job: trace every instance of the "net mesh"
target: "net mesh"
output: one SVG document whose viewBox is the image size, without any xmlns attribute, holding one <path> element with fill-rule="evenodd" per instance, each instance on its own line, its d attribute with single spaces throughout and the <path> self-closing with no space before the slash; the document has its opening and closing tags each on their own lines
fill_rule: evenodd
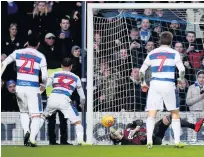
<svg viewBox="0 0 204 157">
<path fill-rule="evenodd" d="M 149 9 L 141 10 L 143 9 L 125 10 L 99 10 L 97 15 L 94 16 L 94 89 L 94 143 L 99 144 L 111 144 L 108 133 L 110 129 L 104 128 L 101 124 L 102 115 L 113 115 L 116 119 L 115 128 L 124 129 L 126 124 L 136 119 L 146 119 L 146 113 L 143 112 L 146 104 L 147 93 L 141 91 L 141 88 L 139 80 L 139 69 L 148 53 L 153 49 L 159 46 L 159 35 L 164 31 L 171 31 L 174 35 L 173 47 L 178 41 L 183 49 L 180 53 L 186 69 L 186 85 L 184 89 L 179 88 L 179 84 L 175 83 L 178 85 L 178 95 L 180 98 L 180 111 L 190 111 L 186 103 L 186 96 L 189 85 L 193 84 L 195 81 L 195 73 L 203 66 L 199 63 L 203 55 L 203 28 L 200 22 L 197 23 L 191 19 L 189 12 L 191 13 L 195 10 L 177 9 L 172 10 L 166 9 L 162 10 L 158 9 L 153 10 Z M 191 143 L 196 142 L 198 144 L 203 143 L 199 141 L 204 140 L 203 130 L 198 134 L 194 133 L 194 131 L 189 129 L 183 129 L 182 140 Z M 181 116 L 192 122 L 195 122 L 204 115 L 201 113 L 192 113 L 184 112 Z M 189 31 L 195 31 L 195 40 L 193 43 L 193 50 L 190 50 L 189 48 L 189 44 L 186 38 L 189 34 L 190 37 Z M 169 127 L 171 131 L 167 131 L 163 143 L 172 143 L 172 131 Z M 148 85 L 151 77 L 151 71 L 149 68 L 146 73 L 146 81 Z M 168 115 L 168 113 L 160 113 L 157 118 L 157 120 L 161 119 L 164 115 Z M 202 21 L 203 17 L 199 16 L 200 20 Z M 187 114 L 192 115 L 187 118 Z M 198 10 L 201 12 L 204 10 Z M 183 51 L 189 51 L 188 53 Z"/>
</svg>

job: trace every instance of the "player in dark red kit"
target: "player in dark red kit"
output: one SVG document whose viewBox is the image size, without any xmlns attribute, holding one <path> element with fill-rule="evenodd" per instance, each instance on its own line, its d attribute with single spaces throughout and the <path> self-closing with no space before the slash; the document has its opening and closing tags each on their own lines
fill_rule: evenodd
<svg viewBox="0 0 204 157">
<path fill-rule="evenodd" d="M 116 130 L 114 128 L 110 128 L 110 138 L 112 141 L 114 145 L 120 144 L 123 145 L 146 145 L 147 141 L 146 128 L 143 128 L 143 121 L 141 120 L 136 120 L 131 123 L 127 124 L 126 128 L 122 131 Z M 156 145 L 160 145 L 162 144 L 162 140 L 164 137 L 166 131 L 170 125 L 172 119 L 170 114 L 169 116 L 165 116 L 155 124 L 155 128 L 153 134 L 153 144 Z M 204 122 L 204 117 L 194 124 L 190 123 L 187 121 L 183 119 L 181 119 L 181 127 L 184 127 L 192 129 L 196 132 L 199 132 Z"/>
</svg>

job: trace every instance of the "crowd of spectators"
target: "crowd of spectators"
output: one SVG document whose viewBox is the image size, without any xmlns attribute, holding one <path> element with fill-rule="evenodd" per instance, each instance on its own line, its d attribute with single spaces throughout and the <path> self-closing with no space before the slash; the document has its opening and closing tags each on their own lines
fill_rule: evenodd
<svg viewBox="0 0 204 157">
<path fill-rule="evenodd" d="M 2 2 L 2 19 L 4 22 L 2 29 L 2 48 L 1 61 L 5 60 L 6 57 L 11 54 L 14 50 L 23 48 L 27 46 L 27 37 L 31 34 L 37 36 L 41 45 L 37 49 L 44 54 L 46 58 L 47 62 L 48 69 L 56 69 L 61 67 L 61 60 L 66 57 L 70 57 L 73 58 L 73 64 L 74 62 L 73 71 L 74 73 L 81 77 L 81 36 L 81 2 L 57 2 L 59 1 L 49 2 L 42 1 L 38 2 L 31 1 L 29 2 Z M 10 64 L 7 68 L 3 76 L 2 77 L 2 81 L 6 83 L 7 81 L 12 80 L 16 81 L 16 69 L 15 64 Z M 2 104 L 2 109 L 4 112 L 4 106 L 7 106 L 7 104 Z M 9 111 L 12 111 L 12 107 L 11 107 Z"/>
<path fill-rule="evenodd" d="M 47 62 L 48 71 L 57 69 L 61 68 L 61 62 L 63 58 L 68 57 L 73 58 L 73 67 L 72 72 L 79 76 L 81 79 L 81 40 L 82 36 L 81 31 L 81 9 L 82 3 L 80 2 L 39 1 L 30 1 L 24 2 L 6 1 L 1 3 L 2 5 L 2 28 L 1 61 L 4 61 L 14 50 L 24 48 L 27 46 L 27 39 L 29 35 L 33 35 L 38 37 L 40 44 L 38 50 L 45 55 Z M 2 90 L 1 99 L 1 112 L 15 111 L 19 111 L 17 103 L 17 99 L 15 94 L 16 78 L 16 68 L 15 63 L 11 63 L 6 69 L 1 79 L 1 92 Z M 60 141 L 61 144 L 67 144 L 67 121 L 59 110 L 58 112 L 60 123 L 60 134 L 61 132 Z M 56 114 L 54 114 L 48 119 L 49 137 L 50 144 L 56 144 L 55 128 L 56 120 Z M 79 102 L 79 96 L 75 93 L 72 98 L 75 103 Z M 45 101 L 44 106 L 46 106 L 47 95 L 45 91 L 42 95 Z"/>
<path fill-rule="evenodd" d="M 147 93 L 141 90 L 139 75 L 139 69 L 148 53 L 155 48 L 159 46 L 159 36 L 161 32 L 166 31 L 172 32 L 174 36 L 174 41 L 172 47 L 179 52 L 183 61 L 186 71 L 186 81 L 175 80 L 177 89 L 181 111 L 204 111 L 204 39 L 203 26 L 197 25 L 181 24 L 176 17 L 167 15 L 167 10 L 157 9 L 145 9 L 139 12 L 136 9 L 132 10 L 94 10 L 94 31 L 94 111 L 144 111 L 146 103 Z M 32 34 L 38 36 L 40 44 L 38 50 L 44 54 L 46 58 L 48 69 L 53 70 L 61 68 L 60 62 L 63 58 L 68 57 L 72 58 L 73 62 L 73 67 L 72 72 L 81 77 L 82 68 L 81 45 L 81 29 L 81 2 L 67 2 L 51 1 L 47 2 L 43 1 L 36 2 L 32 1 L 22 2 L 16 2 L 10 1 L 6 2 L 2 2 L 2 39 L 1 62 L 15 50 L 27 47 L 27 37 Z M 19 110 L 15 93 L 16 79 L 16 70 L 15 63 L 11 63 L 6 69 L 1 80 L 1 112 L 15 111 L 18 112 Z M 48 125 L 49 143 L 52 145 L 57 145 L 55 132 L 56 116 L 55 112 L 48 120 Z M 67 144 L 67 122 L 62 113 L 58 111 L 60 123 L 60 144 Z M 204 14 L 201 9 L 196 10 L 188 9 L 186 12 L 186 19 L 191 20 L 193 15 L 198 19 Z M 126 13 L 129 17 L 119 19 L 110 18 L 110 16 L 121 14 L 119 13 Z M 73 103 L 79 105 L 79 97 L 75 91 L 72 97 Z M 148 85 L 151 78 L 151 69 L 148 69 L 146 76 L 146 81 Z M 48 99 L 46 92 L 43 94 L 44 100 Z M 124 3 L 130 1 L 119 1 L 119 3 Z M 106 17 L 102 18 L 97 19 L 97 17 Z M 136 18 L 139 14 L 140 18 Z M 81 108 L 77 106 L 79 111 Z M 93 0 L 92 3 L 97 3 Z M 45 100 L 44 105 L 47 105 Z"/>
<path fill-rule="evenodd" d="M 148 53 L 155 48 L 159 47 L 159 35 L 164 31 L 170 31 L 174 36 L 172 46 L 172 48 L 179 52 L 185 68 L 185 82 L 177 81 L 178 73 L 176 70 L 176 81 L 177 97 L 179 100 L 181 112 L 182 111 L 204 111 L 204 94 L 201 92 L 204 87 L 204 76 L 203 72 L 197 73 L 200 70 L 204 70 L 204 37 L 202 25 L 195 24 L 193 30 L 186 22 L 179 20 L 175 14 L 170 14 L 167 9 L 151 9 L 117 10 L 100 10 L 94 10 L 94 56 L 95 60 L 94 73 L 94 111 L 120 111 L 124 110 L 129 111 L 144 111 L 147 96 L 146 92 L 142 92 L 139 77 L 139 69 L 141 66 Z M 193 16 L 201 18 L 204 13 L 202 9 L 197 9 L 196 12 L 191 9 L 181 9 L 182 14 L 185 14 L 187 20 Z M 146 73 L 146 81 L 148 85 L 151 78 L 151 68 Z M 121 16 L 110 17 L 116 14 Z M 189 12 L 193 13 L 190 16 Z M 125 33 L 125 28 L 127 28 Z"/>
<path fill-rule="evenodd" d="M 130 111 L 144 111 L 146 101 L 147 93 L 141 90 L 139 75 L 139 69 L 148 53 L 159 46 L 159 35 L 164 31 L 169 31 L 173 33 L 174 37 L 174 41 L 172 47 L 180 53 L 183 62 L 186 70 L 186 81 L 175 80 L 177 89 L 177 95 L 180 99 L 180 111 L 204 111 L 204 94 L 203 90 L 204 86 L 204 50 L 204 29 L 202 25 L 190 25 L 186 23 L 180 23 L 177 16 L 169 16 L 168 10 L 164 9 L 149 9 L 139 10 L 135 9 L 133 10 L 94 10 L 94 43 L 94 111 L 119 111 L 123 110 Z M 48 67 L 51 70 L 60 68 L 60 63 L 63 58 L 70 57 L 73 59 L 73 67 L 72 72 L 81 77 L 81 35 L 81 2 L 67 2 L 51 1 L 47 2 L 43 1 L 36 2 L 32 1 L 22 2 L 17 2 L 10 1 L 2 3 L 2 40 L 1 62 L 15 50 L 26 47 L 28 35 L 34 35 L 38 36 L 40 44 L 38 50 L 44 54 L 46 58 Z M 1 111 L 19 111 L 15 94 L 16 68 L 14 63 L 8 66 L 1 80 L 2 102 L 2 106 Z M 67 144 L 67 132 L 66 121 L 60 111 L 57 112 L 60 118 L 61 144 Z M 49 126 L 50 144 L 56 144 L 55 132 L 56 114 L 49 118 Z M 191 20 L 193 14 L 198 20 L 204 14 L 201 10 L 186 9 L 186 19 Z M 146 81 L 148 85 L 151 78 L 151 69 L 148 69 L 146 76 Z M 79 96 L 74 92 L 72 99 L 76 104 L 79 104 Z M 109 17 L 117 14 L 126 15 L 124 18 L 111 18 Z M 46 101 L 47 94 L 43 93 L 44 98 Z"/>
</svg>

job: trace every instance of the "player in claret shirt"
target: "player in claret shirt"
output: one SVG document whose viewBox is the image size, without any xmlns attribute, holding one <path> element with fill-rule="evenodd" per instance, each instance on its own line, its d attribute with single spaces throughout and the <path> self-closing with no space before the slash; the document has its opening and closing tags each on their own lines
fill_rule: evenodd
<svg viewBox="0 0 204 157">
<path fill-rule="evenodd" d="M 118 130 L 113 129 L 115 128 L 110 128 L 110 138 L 112 141 L 114 145 L 120 144 L 123 145 L 144 145 L 147 143 L 147 139 L 146 128 L 142 127 L 143 125 L 143 121 L 141 120 L 136 120 L 131 123 L 127 124 L 126 128 L 122 131 Z M 170 125 L 172 120 L 172 118 L 170 114 L 169 116 L 165 116 L 161 119 L 155 124 L 155 128 L 153 132 L 153 145 L 161 145 L 166 131 Z M 204 120 L 204 117 L 194 124 L 190 123 L 187 121 L 183 119 L 181 119 L 181 127 L 184 127 L 192 129 L 196 132 L 199 132 L 203 124 Z"/>
</svg>

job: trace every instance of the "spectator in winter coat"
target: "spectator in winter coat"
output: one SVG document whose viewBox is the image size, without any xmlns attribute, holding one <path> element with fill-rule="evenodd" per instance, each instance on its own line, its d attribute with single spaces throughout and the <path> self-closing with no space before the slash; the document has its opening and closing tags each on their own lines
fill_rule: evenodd
<svg viewBox="0 0 204 157">
<path fill-rule="evenodd" d="M 186 102 L 190 109 L 190 111 L 204 111 L 204 70 L 200 70 L 199 72 L 198 70 L 197 76 L 197 80 L 194 84 L 189 87 L 187 94 Z"/>
<path fill-rule="evenodd" d="M 75 45 L 76 46 L 73 46 L 71 51 L 72 55 L 71 54 L 72 62 L 72 72 L 81 78 L 81 55 L 80 57 L 81 53 L 81 48 L 79 46 Z"/>
</svg>

